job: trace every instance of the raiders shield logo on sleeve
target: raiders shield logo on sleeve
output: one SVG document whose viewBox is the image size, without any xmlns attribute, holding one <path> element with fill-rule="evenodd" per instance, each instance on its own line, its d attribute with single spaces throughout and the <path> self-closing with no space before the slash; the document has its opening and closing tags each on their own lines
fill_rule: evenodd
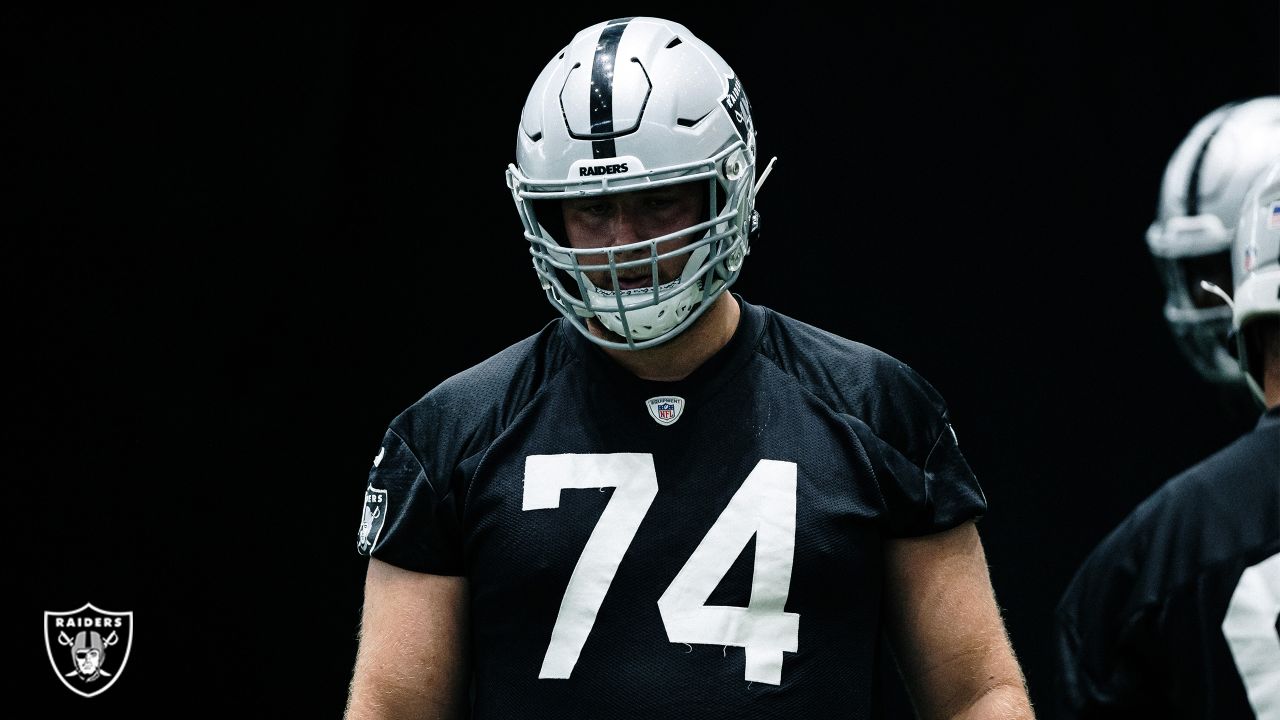
<svg viewBox="0 0 1280 720">
<path fill-rule="evenodd" d="M 366 490 L 361 522 L 359 527 L 357 549 L 360 554 L 369 555 L 379 538 L 385 519 L 387 500 L 387 491 L 370 486 Z"/>
</svg>

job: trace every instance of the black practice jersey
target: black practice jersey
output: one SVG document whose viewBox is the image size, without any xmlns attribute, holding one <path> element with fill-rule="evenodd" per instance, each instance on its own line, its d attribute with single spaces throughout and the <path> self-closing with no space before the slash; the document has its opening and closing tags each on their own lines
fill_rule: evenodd
<svg viewBox="0 0 1280 720">
<path fill-rule="evenodd" d="M 439 385 L 392 422 L 370 477 L 359 541 L 363 553 L 411 570 L 469 578 L 475 718 L 660 718 L 868 717 L 879 680 L 883 538 L 934 534 L 983 514 L 986 500 L 960 452 L 940 395 L 906 365 L 877 351 L 738 299 L 742 318 L 731 341 L 689 377 L 679 382 L 644 382 L 625 370 L 563 320 Z"/>
<path fill-rule="evenodd" d="M 1091 553 L 1066 591 L 1057 612 L 1058 683 L 1056 701 L 1061 718 L 1143 717 L 1225 719 L 1280 716 L 1280 411 L 1273 409 L 1263 416 L 1255 430 L 1169 482 L 1146 500 Z"/>
</svg>

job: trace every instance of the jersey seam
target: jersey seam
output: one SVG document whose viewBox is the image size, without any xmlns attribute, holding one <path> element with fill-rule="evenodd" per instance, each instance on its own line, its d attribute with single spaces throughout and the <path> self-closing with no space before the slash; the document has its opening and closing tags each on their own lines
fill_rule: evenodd
<svg viewBox="0 0 1280 720">
<path fill-rule="evenodd" d="M 924 473 L 927 478 L 929 463 L 932 457 L 932 456 L 939 446 L 944 436 L 944 434 L 940 429 L 933 442 L 929 451 L 920 467 L 922 473 Z M 944 413 L 943 418 L 943 425 L 947 424 Z"/>
<path fill-rule="evenodd" d="M 1267 548 L 1275 540 L 1268 538 L 1265 542 L 1253 545 L 1201 567 L 1193 575 L 1179 583 L 1170 587 L 1155 597 L 1145 601 L 1129 616 L 1128 623 L 1132 622 L 1137 616 L 1153 608 L 1159 608 L 1191 586 L 1204 576 L 1222 567 L 1260 550 Z"/>
<path fill-rule="evenodd" d="M 388 432 L 395 436 L 419 466 L 419 474 L 423 476 L 432 490 L 438 494 L 438 491 L 432 482 L 429 475 L 426 471 L 424 465 L 402 435 L 401 435 L 392 427 L 388 427 Z"/>
<path fill-rule="evenodd" d="M 818 402 L 830 412 L 838 416 L 843 415 L 857 419 L 862 423 L 861 419 L 851 413 L 841 412 L 807 386 L 804 382 L 781 366 L 776 359 L 761 349 L 757 348 L 758 353 L 765 358 L 785 376 L 792 381 L 805 393 Z M 870 461 L 870 451 L 856 434 L 852 433 L 854 439 L 868 456 L 867 466 L 882 504 L 888 505 L 883 490 L 874 466 Z M 771 316 L 770 322 L 774 321 Z"/>
<path fill-rule="evenodd" d="M 1220 567 L 1267 546 L 1265 543 L 1261 545 L 1255 545 L 1205 566 L 1188 579 L 1168 589 L 1157 596 L 1143 602 L 1126 615 L 1124 621 L 1118 625 L 1118 637 L 1122 637 L 1143 618 L 1153 613 L 1158 614 L 1169 601 L 1204 575 Z M 1072 634 L 1075 647 L 1080 647 L 1084 642 L 1084 637 L 1071 614 L 1069 612 L 1059 611 L 1060 621 Z M 1091 690 L 1108 687 L 1108 683 L 1099 682 L 1085 662 L 1078 663 L 1092 685 Z"/>
<path fill-rule="evenodd" d="M 792 380 L 809 395 L 815 399 L 830 411 L 836 414 L 849 416 L 858 420 L 868 427 L 877 438 L 897 451 L 896 447 L 886 441 L 871 425 L 855 414 L 841 411 L 815 392 L 800 378 L 783 368 L 775 358 L 761 349 L 757 348 L 757 352 L 768 359 L 785 376 Z M 939 429 L 933 441 L 929 452 L 919 468 L 923 473 L 927 467 L 928 462 L 943 436 L 942 429 Z M 947 424 L 945 406 L 941 408 L 934 404 L 936 412 L 943 420 L 943 424 Z M 770 317 L 769 322 L 772 322 L 774 318 Z"/>
<path fill-rule="evenodd" d="M 527 400 L 511 417 L 509 422 L 497 430 L 481 452 L 469 456 L 458 463 L 459 466 L 468 459 L 479 453 L 480 458 L 463 491 L 462 497 L 461 514 L 465 516 L 471 488 L 479 475 L 492 449 L 511 427 L 515 426 L 539 397 L 546 392 L 565 370 L 580 362 L 580 358 L 572 357 L 567 362 L 547 378 L 542 387 Z"/>
</svg>

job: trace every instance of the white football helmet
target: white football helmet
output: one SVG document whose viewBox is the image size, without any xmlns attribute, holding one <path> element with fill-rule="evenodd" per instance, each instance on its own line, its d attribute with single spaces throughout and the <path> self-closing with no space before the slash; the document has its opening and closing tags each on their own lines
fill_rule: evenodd
<svg viewBox="0 0 1280 720">
<path fill-rule="evenodd" d="M 1252 181 L 1280 151 L 1280 96 L 1268 96 L 1222 106 L 1200 120 L 1174 152 L 1165 170 L 1156 220 L 1147 231 L 1146 239 L 1168 293 L 1163 311 L 1182 352 L 1202 376 L 1214 382 L 1239 382 L 1244 374 L 1229 349 L 1233 312 L 1214 295 L 1200 287 L 1201 279 L 1223 287 L 1230 279 L 1230 251 L 1243 198 Z"/>
<path fill-rule="evenodd" d="M 663 343 L 687 328 L 736 280 L 759 224 L 753 201 L 757 190 L 755 134 L 748 102 L 736 74 L 715 51 L 680 24 L 656 18 L 634 17 L 599 23 L 583 30 L 545 66 L 529 93 L 517 133 L 516 162 L 508 167 L 507 180 L 533 256 L 533 266 L 549 301 L 589 339 L 605 347 L 640 349 Z M 585 249 L 571 248 L 564 234 L 560 200 L 641 190 L 688 182 L 705 183 L 706 211 L 701 222 L 679 231 L 624 245 Z M 586 273 L 607 271 L 617 289 L 619 271 L 644 266 L 652 277 L 651 286 L 616 291 L 595 286 Z M 668 257 L 686 257 L 680 277 L 664 284 L 659 280 L 658 262 Z M 583 319 L 594 316 L 621 339 L 611 340 L 594 337 Z M 695 239 L 680 249 L 662 251 L 658 243 L 693 233 Z"/>
<path fill-rule="evenodd" d="M 1232 253 L 1233 284 L 1234 288 L 1233 326 L 1235 330 L 1240 366 L 1251 389 L 1259 400 L 1263 399 L 1262 376 L 1265 369 L 1257 347 L 1250 347 L 1250 339 L 1245 331 L 1247 324 L 1263 316 L 1280 317 L 1280 152 L 1273 154 L 1273 162 L 1251 187 L 1242 206 Z"/>
</svg>

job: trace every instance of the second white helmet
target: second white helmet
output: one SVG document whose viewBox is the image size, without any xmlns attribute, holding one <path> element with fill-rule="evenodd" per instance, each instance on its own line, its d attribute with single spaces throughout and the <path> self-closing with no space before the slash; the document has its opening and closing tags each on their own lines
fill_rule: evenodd
<svg viewBox="0 0 1280 720">
<path fill-rule="evenodd" d="M 1230 252 L 1242 201 L 1252 182 L 1280 151 L 1280 97 L 1268 96 L 1222 106 L 1200 120 L 1174 152 L 1164 172 L 1157 216 L 1145 236 L 1167 291 L 1164 314 L 1184 355 L 1204 378 L 1217 382 L 1239 382 L 1243 377 L 1238 364 L 1230 354 L 1231 311 L 1219 298 L 1199 286 L 1202 279 L 1224 288 L 1231 282 Z"/>
</svg>

